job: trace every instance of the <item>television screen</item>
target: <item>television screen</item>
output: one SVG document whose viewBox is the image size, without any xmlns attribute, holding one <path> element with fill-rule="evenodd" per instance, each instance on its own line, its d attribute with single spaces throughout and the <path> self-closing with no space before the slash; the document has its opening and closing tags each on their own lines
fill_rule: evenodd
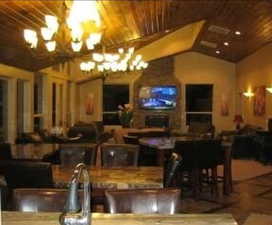
<svg viewBox="0 0 272 225">
<path fill-rule="evenodd" d="M 165 110 L 169 109 L 173 109 L 176 107 L 177 87 L 175 86 L 143 86 L 145 87 L 141 87 L 139 95 L 140 107 L 140 108 L 145 109 Z"/>
</svg>

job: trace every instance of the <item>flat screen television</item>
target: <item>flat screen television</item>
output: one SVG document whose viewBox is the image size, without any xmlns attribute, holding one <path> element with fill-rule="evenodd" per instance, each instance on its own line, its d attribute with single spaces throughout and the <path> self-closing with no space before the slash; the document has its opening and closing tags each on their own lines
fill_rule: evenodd
<svg viewBox="0 0 272 225">
<path fill-rule="evenodd" d="M 144 86 L 140 88 L 139 97 L 139 104 L 141 109 L 154 110 L 167 110 L 174 109 L 176 106 L 177 92 L 177 87 L 175 86 L 165 86 L 161 85 L 163 86 Z"/>
</svg>

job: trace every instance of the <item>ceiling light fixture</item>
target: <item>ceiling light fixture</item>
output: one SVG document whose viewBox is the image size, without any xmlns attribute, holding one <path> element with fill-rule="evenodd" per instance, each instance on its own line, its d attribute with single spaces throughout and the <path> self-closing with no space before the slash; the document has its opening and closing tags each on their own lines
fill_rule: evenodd
<svg viewBox="0 0 272 225">
<path fill-rule="evenodd" d="M 220 51 L 218 50 L 217 49 L 216 54 L 220 54 Z"/>
<path fill-rule="evenodd" d="M 240 31 L 235 31 L 235 35 L 239 35 L 237 36 L 241 35 L 241 32 Z"/>
<path fill-rule="evenodd" d="M 244 96 L 249 98 L 254 96 L 254 93 L 253 92 L 249 90 L 250 91 L 244 92 L 243 93 Z"/>
<path fill-rule="evenodd" d="M 268 88 L 265 89 L 270 93 L 272 93 L 272 87 Z"/>
<path fill-rule="evenodd" d="M 228 42 L 224 42 L 224 43 L 225 46 L 229 46 L 229 43 Z"/>
<path fill-rule="evenodd" d="M 40 35 L 44 41 L 46 47 L 49 52 L 55 51 L 57 45 L 56 41 L 58 33 L 67 34 L 67 31 L 70 30 L 71 41 L 70 45 L 71 49 L 75 52 L 79 52 L 81 50 L 85 42 L 87 50 L 92 50 L 96 44 L 100 43 L 102 36 L 100 28 L 101 22 L 100 17 L 98 11 L 96 7 L 96 1 L 71 1 L 73 2 L 66 3 L 66 7 L 70 10 L 67 18 L 62 21 L 58 21 L 57 17 L 50 15 L 45 15 L 45 24 L 47 25 L 41 28 Z M 26 42 L 30 45 L 30 48 L 37 48 L 38 44 L 38 32 L 28 29 L 24 29 L 24 38 Z M 72 6 L 69 8 L 68 4 Z"/>
<path fill-rule="evenodd" d="M 92 61 L 84 62 L 81 63 L 80 66 L 81 71 L 86 72 L 86 73 L 95 71 L 98 72 L 115 72 L 122 71 L 120 72 L 131 71 L 146 69 L 148 67 L 148 63 L 142 60 L 142 55 L 138 55 L 134 56 L 134 48 L 132 47 L 126 51 L 122 48 L 118 48 L 118 53 L 93 53 L 92 56 Z"/>
</svg>

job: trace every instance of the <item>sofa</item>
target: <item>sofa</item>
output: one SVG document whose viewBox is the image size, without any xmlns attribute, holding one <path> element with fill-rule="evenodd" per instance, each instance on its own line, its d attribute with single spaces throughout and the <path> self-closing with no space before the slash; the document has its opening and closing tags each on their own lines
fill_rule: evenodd
<svg viewBox="0 0 272 225">
<path fill-rule="evenodd" d="M 270 160 L 272 163 L 272 154 L 270 150 L 272 146 L 272 133 L 265 131 L 260 127 L 248 124 L 247 123 L 244 127 L 239 130 L 227 131 L 223 131 L 217 136 L 223 140 L 223 141 L 227 141 L 232 143 L 232 154 L 233 158 L 237 158 L 242 159 L 242 158 L 251 159 L 255 159 L 261 161 L 265 161 Z"/>
<path fill-rule="evenodd" d="M 52 135 L 46 130 L 41 130 L 37 132 L 23 133 L 16 139 L 16 144 L 39 143 L 60 143 L 58 144 L 67 143 L 95 143 L 100 142 L 102 138 L 104 143 L 106 139 L 111 137 L 111 136 L 105 134 L 104 129 L 103 122 L 101 121 L 93 121 L 88 123 L 82 122 L 78 122 L 68 129 L 67 134 L 67 136 L 58 136 Z"/>
</svg>

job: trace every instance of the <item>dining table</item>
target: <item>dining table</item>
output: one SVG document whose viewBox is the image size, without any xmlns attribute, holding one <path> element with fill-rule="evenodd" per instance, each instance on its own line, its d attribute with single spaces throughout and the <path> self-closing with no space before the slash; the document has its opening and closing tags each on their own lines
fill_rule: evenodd
<svg viewBox="0 0 272 225">
<path fill-rule="evenodd" d="M 163 133 L 167 132 L 165 128 L 141 128 L 143 129 L 135 128 L 118 128 L 114 130 L 114 134 L 113 135 L 116 143 L 120 143 L 118 144 L 124 143 L 124 141 L 123 136 L 133 134 L 139 136 L 141 136 L 150 132 Z M 110 131 L 109 129 L 108 131 Z"/>
<path fill-rule="evenodd" d="M 172 215 L 162 214 L 118 214 L 96 213 L 91 213 L 91 225 L 118 225 L 122 224 L 127 225 L 188 225 L 211 225 L 209 224 L 218 225 L 238 225 L 231 214 L 176 214 Z M 2 225 L 27 225 L 31 224 L 40 225 L 59 225 L 59 217 L 60 213 L 45 213 L 37 212 L 33 213 L 11 212 L 2 212 Z"/>
<path fill-rule="evenodd" d="M 125 189 L 148 188 L 163 188 L 163 167 L 126 167 L 114 168 L 92 167 L 88 167 L 89 174 L 91 183 L 93 188 L 108 189 L 108 188 L 119 189 Z M 56 186 L 64 186 L 68 184 L 70 180 L 73 173 L 73 168 L 65 168 L 60 165 L 52 165 L 53 180 Z"/>
<path fill-rule="evenodd" d="M 175 138 L 171 137 L 172 138 L 162 137 L 145 137 L 139 139 L 139 144 L 149 148 L 154 149 L 157 151 L 157 156 L 156 163 L 157 161 L 157 166 L 164 166 L 164 162 L 167 154 L 173 150 L 175 146 Z"/>
<path fill-rule="evenodd" d="M 157 165 L 159 166 L 163 166 L 166 159 L 166 155 L 173 151 L 175 147 L 175 142 L 178 141 L 182 142 L 203 140 L 203 139 L 204 138 L 200 137 L 180 136 L 182 137 L 153 137 L 143 138 L 139 139 L 139 143 L 144 146 L 155 149 L 157 152 Z M 232 150 L 232 143 L 224 141 L 220 144 L 222 145 L 222 149 L 224 152 L 223 173 L 224 173 L 223 182 L 223 190 L 224 194 L 229 194 L 233 191 L 232 184 L 232 168 L 231 164 L 232 160 L 231 154 Z"/>
</svg>

